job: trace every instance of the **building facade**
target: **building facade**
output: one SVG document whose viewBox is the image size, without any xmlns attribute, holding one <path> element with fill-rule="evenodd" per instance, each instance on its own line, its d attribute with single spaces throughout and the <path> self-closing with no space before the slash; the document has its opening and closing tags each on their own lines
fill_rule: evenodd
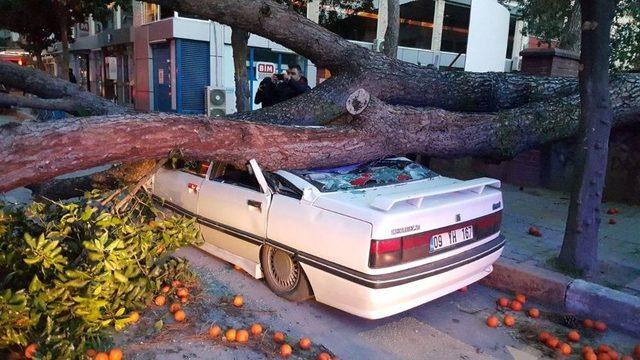
<svg viewBox="0 0 640 360">
<path fill-rule="evenodd" d="M 113 8 L 113 17 L 103 23 L 92 20 L 74 26 L 73 35 L 71 67 L 80 85 L 92 92 L 139 111 L 163 111 L 183 113 L 235 113 L 234 74 L 231 41 L 231 28 L 213 21 L 194 18 L 166 7 L 133 0 L 129 11 Z M 493 0 L 401 0 L 400 13 L 401 19 L 398 58 L 406 62 L 443 69 L 477 71 L 511 71 L 519 69 L 519 51 L 527 41 L 521 35 L 521 24 L 507 8 Z M 346 9 L 335 6 L 321 5 L 320 0 L 309 0 L 304 8 L 296 9 L 312 20 L 358 45 L 379 51 L 382 46 L 387 23 L 387 0 L 364 0 L 360 9 Z M 253 100 L 260 81 L 271 73 L 284 71 L 289 63 L 299 63 L 312 88 L 330 75 L 328 71 L 316 68 L 314 64 L 284 47 L 265 38 L 252 34 L 249 39 L 249 56 L 246 60 L 251 91 Z M 60 45 L 53 47 L 49 60 L 52 73 L 57 74 L 62 70 L 53 65 L 60 52 Z M 260 106 L 252 104 L 254 110 Z"/>
</svg>

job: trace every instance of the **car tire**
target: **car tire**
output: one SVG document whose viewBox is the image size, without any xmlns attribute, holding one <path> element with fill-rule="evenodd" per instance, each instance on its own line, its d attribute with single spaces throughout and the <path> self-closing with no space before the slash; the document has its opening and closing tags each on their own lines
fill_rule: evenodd
<svg viewBox="0 0 640 360">
<path fill-rule="evenodd" d="M 264 245 L 260 251 L 261 264 L 264 277 L 269 288 L 277 295 L 291 301 L 298 302 L 304 301 L 313 297 L 313 293 L 307 277 L 299 262 L 293 258 L 291 254 L 269 245 Z"/>
</svg>

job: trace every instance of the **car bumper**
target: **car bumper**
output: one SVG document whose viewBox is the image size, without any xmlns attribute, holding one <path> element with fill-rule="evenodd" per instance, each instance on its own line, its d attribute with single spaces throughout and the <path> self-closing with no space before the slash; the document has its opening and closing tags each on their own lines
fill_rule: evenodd
<svg viewBox="0 0 640 360">
<path fill-rule="evenodd" d="M 317 301 L 321 302 L 361 317 L 371 319 L 377 319 L 393 315 L 425 303 L 455 291 L 479 280 L 491 273 L 493 264 L 501 255 L 504 245 L 504 237 L 499 236 L 482 246 L 469 251 L 466 258 L 451 259 L 443 265 L 412 269 L 408 272 L 388 274 L 381 276 L 369 276 L 362 279 L 350 278 L 334 271 L 330 272 L 312 265 L 303 263 L 303 267 L 311 283 Z"/>
</svg>

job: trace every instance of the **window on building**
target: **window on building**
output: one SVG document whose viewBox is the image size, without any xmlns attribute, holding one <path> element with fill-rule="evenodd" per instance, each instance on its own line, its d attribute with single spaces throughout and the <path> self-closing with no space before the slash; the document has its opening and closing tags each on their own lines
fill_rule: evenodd
<svg viewBox="0 0 640 360">
<path fill-rule="evenodd" d="M 377 31 L 377 13 L 378 15 L 377 1 L 369 0 L 362 0 L 364 1 L 346 2 L 342 5 L 328 3 L 321 8 L 320 19 L 320 24 L 326 28 L 344 38 L 351 40 L 367 42 L 373 42 L 376 37 Z"/>
<path fill-rule="evenodd" d="M 433 28 L 435 5 L 434 0 L 413 0 L 400 5 L 400 16 L 399 45 L 407 47 L 426 49 L 431 49 L 431 44 Z"/>
<path fill-rule="evenodd" d="M 442 39 L 441 50 L 456 53 L 466 53 L 469 28 L 470 14 L 470 8 L 466 6 L 451 4 L 447 3 L 445 6 Z"/>
<path fill-rule="evenodd" d="M 142 3 L 143 9 L 144 23 L 148 23 L 153 22 L 159 20 L 160 16 L 160 6 L 156 4 Z"/>
</svg>

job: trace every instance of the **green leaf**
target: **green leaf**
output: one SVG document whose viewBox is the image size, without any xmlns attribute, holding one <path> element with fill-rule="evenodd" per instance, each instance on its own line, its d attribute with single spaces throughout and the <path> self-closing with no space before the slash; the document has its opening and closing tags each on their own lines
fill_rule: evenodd
<svg viewBox="0 0 640 360">
<path fill-rule="evenodd" d="M 39 279 L 37 275 L 34 275 L 34 276 L 29 286 L 29 292 L 32 293 L 36 292 L 42 288 L 42 283 Z"/>
<path fill-rule="evenodd" d="M 114 271 L 113 274 L 116 280 L 122 283 L 126 283 L 128 282 L 128 278 L 122 274 L 122 273 L 118 271 Z"/>
<path fill-rule="evenodd" d="M 25 258 L 24 261 L 26 264 L 31 265 L 35 264 L 41 261 L 42 259 L 39 257 L 32 258 L 34 257 L 30 258 Z"/>
<path fill-rule="evenodd" d="M 159 320 L 154 323 L 154 327 L 156 330 L 160 330 L 162 329 L 164 324 L 162 319 Z"/>
<path fill-rule="evenodd" d="M 95 210 L 95 208 L 92 208 L 87 206 L 84 211 L 80 217 L 80 220 L 83 221 L 87 221 L 91 216 Z"/>
<path fill-rule="evenodd" d="M 25 242 L 32 248 L 36 248 L 36 243 L 34 239 L 29 233 L 25 232 L 24 235 Z"/>
<path fill-rule="evenodd" d="M 115 314 L 116 317 L 122 316 L 125 312 L 127 310 L 123 307 L 119 308 L 118 310 Z"/>
</svg>

